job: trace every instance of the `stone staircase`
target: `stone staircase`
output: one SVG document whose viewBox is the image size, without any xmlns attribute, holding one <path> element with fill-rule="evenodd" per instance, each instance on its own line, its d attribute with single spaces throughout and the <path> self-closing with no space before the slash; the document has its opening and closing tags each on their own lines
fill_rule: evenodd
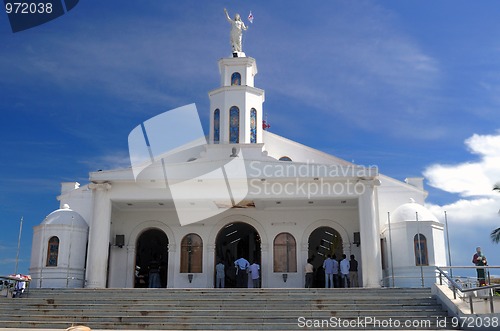
<svg viewBox="0 0 500 331">
<path fill-rule="evenodd" d="M 72 325 L 86 325 L 93 329 L 136 330 L 239 330 L 370 329 L 451 329 L 450 323 L 443 324 L 447 314 L 432 295 L 430 289 L 395 289 L 391 288 L 371 289 L 350 289 L 99 289 L 32 289 L 22 298 L 0 298 L 0 326 L 4 328 L 49 328 L 63 330 Z"/>
</svg>

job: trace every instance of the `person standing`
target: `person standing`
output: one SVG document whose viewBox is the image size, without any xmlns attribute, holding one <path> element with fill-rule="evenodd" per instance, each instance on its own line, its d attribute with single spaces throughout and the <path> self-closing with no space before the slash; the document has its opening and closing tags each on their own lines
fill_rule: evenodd
<svg viewBox="0 0 500 331">
<path fill-rule="evenodd" d="M 248 261 L 245 258 L 241 257 L 234 262 L 234 264 L 236 268 L 236 279 L 237 287 L 240 288 L 244 288 L 248 287 L 248 276 L 247 269 L 248 269 L 250 265 Z"/>
<path fill-rule="evenodd" d="M 339 284 L 339 274 L 338 276 L 339 270 L 339 261 L 338 263 L 335 253 L 332 258 L 334 266 L 333 267 L 333 286 L 331 287 L 336 287 L 334 288 L 340 287 Z"/>
<path fill-rule="evenodd" d="M 486 258 L 482 252 L 480 247 L 476 247 L 476 252 L 473 256 L 472 263 L 476 265 L 477 266 L 486 266 L 487 264 Z M 483 268 L 476 268 L 478 283 L 479 281 L 479 286 L 484 286 L 486 285 L 485 276 L 485 269 Z"/>
<path fill-rule="evenodd" d="M 349 274 L 350 286 L 353 287 L 357 287 L 359 286 L 358 279 L 358 261 L 356 260 L 354 255 L 350 255 L 350 259 L 349 263 L 350 267 L 349 270 Z"/>
<path fill-rule="evenodd" d="M 255 262 L 257 261 L 254 260 L 252 265 L 250 265 L 249 270 L 251 277 L 253 285 L 253 288 L 259 288 L 260 286 L 260 272 L 259 274 L 260 269 L 260 265 Z"/>
<path fill-rule="evenodd" d="M 312 264 L 311 265 L 312 259 L 310 258 L 308 258 L 305 267 L 305 288 L 311 288 L 313 284 L 314 268 Z"/>
<path fill-rule="evenodd" d="M 216 288 L 224 288 L 225 286 L 225 267 L 221 260 L 220 259 L 218 263 L 216 266 Z"/>
<path fill-rule="evenodd" d="M 349 282 L 348 284 L 349 276 L 349 271 L 350 267 L 349 262 L 347 259 L 346 254 L 344 254 L 342 255 L 342 259 L 340 262 L 340 270 L 341 282 L 340 286 L 345 288 L 349 287 Z"/>
<path fill-rule="evenodd" d="M 336 261 L 331 258 L 331 255 L 327 255 L 327 259 L 325 259 L 323 263 L 323 267 L 325 274 L 325 288 L 333 288 L 334 286 L 333 282 L 334 266 L 334 261 Z"/>
<path fill-rule="evenodd" d="M 149 266 L 149 270 L 148 287 L 151 288 L 160 288 L 161 286 L 160 273 L 160 265 L 157 258 L 155 256 L 151 262 L 150 260 Z"/>
</svg>

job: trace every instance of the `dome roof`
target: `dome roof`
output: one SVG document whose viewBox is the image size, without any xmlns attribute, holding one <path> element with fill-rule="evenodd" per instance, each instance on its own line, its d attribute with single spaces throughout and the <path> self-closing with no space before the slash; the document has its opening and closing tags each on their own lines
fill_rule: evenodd
<svg viewBox="0 0 500 331">
<path fill-rule="evenodd" d="M 416 213 L 418 213 L 418 221 L 431 221 L 438 222 L 437 218 L 425 207 L 417 203 L 412 199 L 411 199 L 409 203 L 402 204 L 392 213 L 391 217 L 391 221 L 395 222 L 416 221 Z"/>
<path fill-rule="evenodd" d="M 48 215 L 46 217 L 42 223 L 42 225 L 69 225 L 75 227 L 84 228 L 88 228 L 88 225 L 81 215 L 71 209 L 70 209 L 69 205 L 65 204 L 62 209 L 59 209 L 54 211 Z"/>
</svg>

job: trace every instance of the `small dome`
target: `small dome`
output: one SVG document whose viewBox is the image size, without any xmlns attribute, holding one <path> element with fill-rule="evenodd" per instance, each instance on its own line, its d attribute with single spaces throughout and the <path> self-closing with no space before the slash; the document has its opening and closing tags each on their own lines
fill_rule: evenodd
<svg viewBox="0 0 500 331">
<path fill-rule="evenodd" d="M 416 213 L 418 213 L 418 221 L 431 221 L 438 222 L 437 218 L 425 207 L 417 203 L 412 199 L 410 199 L 410 202 L 401 205 L 392 213 L 391 217 L 391 221 L 395 222 L 416 221 Z"/>
<path fill-rule="evenodd" d="M 81 215 L 71 209 L 68 204 L 64 204 L 62 209 L 59 209 L 54 211 L 48 215 L 46 217 L 42 223 L 42 225 L 68 225 L 81 228 L 88 228 L 88 225 Z"/>
</svg>

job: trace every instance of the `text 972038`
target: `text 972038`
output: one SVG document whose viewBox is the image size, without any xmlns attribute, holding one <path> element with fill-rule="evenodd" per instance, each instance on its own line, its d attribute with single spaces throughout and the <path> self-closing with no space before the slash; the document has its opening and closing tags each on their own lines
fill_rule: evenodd
<svg viewBox="0 0 500 331">
<path fill-rule="evenodd" d="M 5 9 L 7 14 L 15 13 L 16 14 L 51 14 L 53 10 L 53 6 L 51 2 L 43 3 L 44 2 L 37 3 L 31 2 L 5 2 Z"/>
</svg>

